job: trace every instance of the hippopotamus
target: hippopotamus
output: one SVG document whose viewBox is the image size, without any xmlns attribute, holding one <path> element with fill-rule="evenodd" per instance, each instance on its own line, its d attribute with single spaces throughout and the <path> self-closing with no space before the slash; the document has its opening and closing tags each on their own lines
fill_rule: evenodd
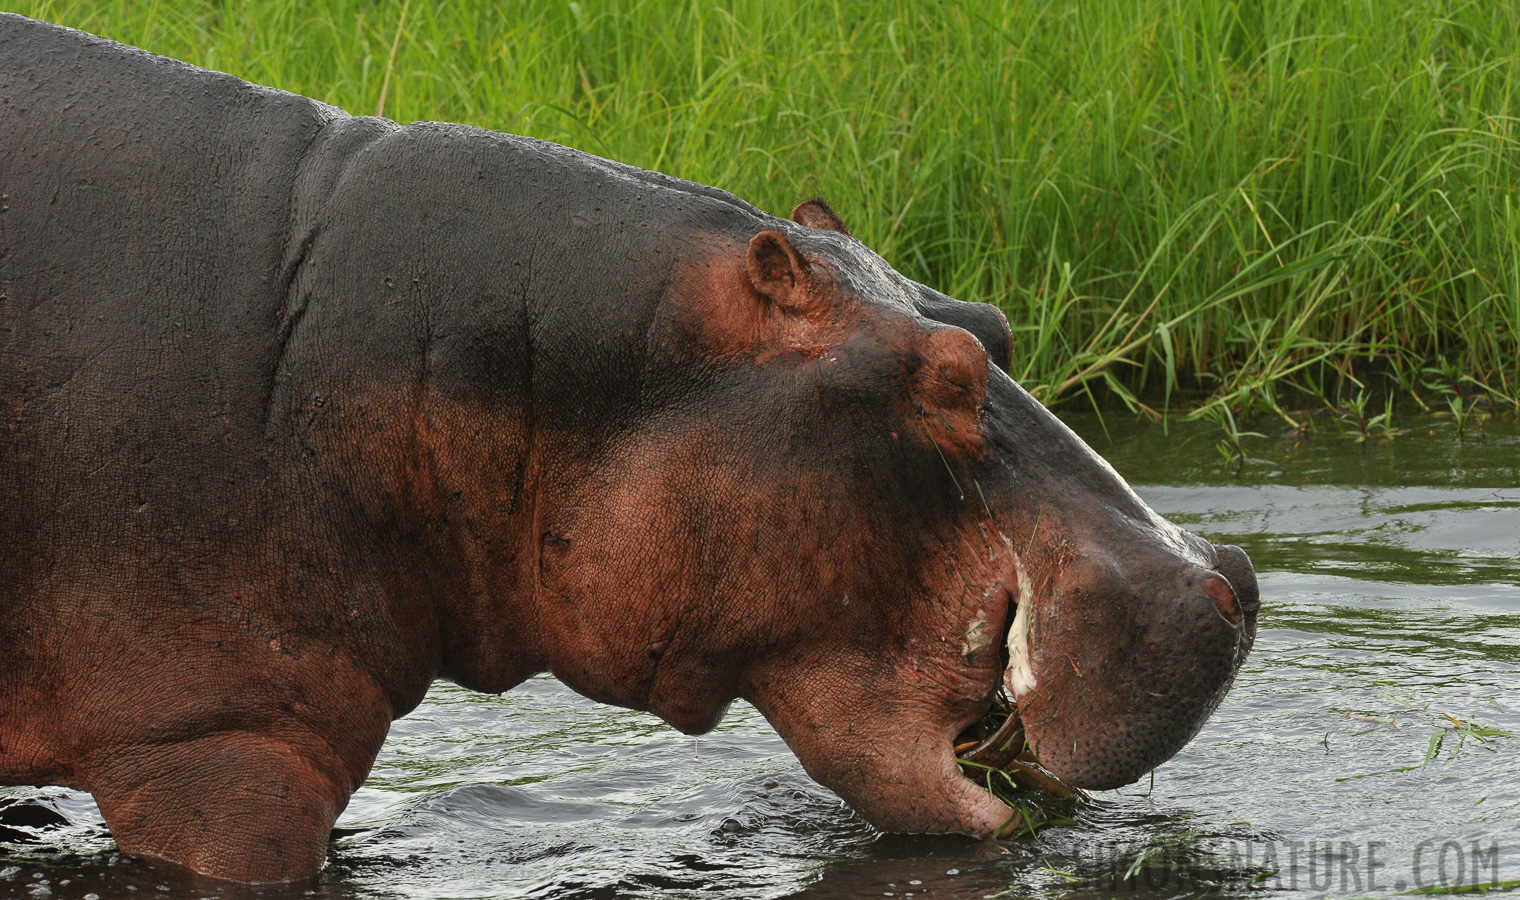
<svg viewBox="0 0 1520 900">
<path fill-rule="evenodd" d="M 995 835 L 1015 821 L 1011 809 L 961 773 L 953 747 L 1003 687 L 1013 695 L 1032 756 L 1067 784 L 1101 790 L 1134 781 L 1182 748 L 1220 702 L 1253 642 L 1260 599 L 1246 554 L 1190 534 L 1157 516 L 1096 453 L 1009 377 L 1011 329 L 995 306 L 956 301 L 891 269 L 823 201 L 804 201 L 784 220 L 721 191 L 532 139 L 447 123 L 396 125 L 17 15 L 0 16 L 0 785 L 64 785 L 92 794 L 121 850 L 246 883 L 310 878 L 322 867 L 333 822 L 367 774 L 393 720 L 416 708 L 436 679 L 498 693 L 546 671 L 588 698 L 650 712 L 688 735 L 711 730 L 738 697 L 760 710 L 812 776 L 885 831 Z"/>
</svg>

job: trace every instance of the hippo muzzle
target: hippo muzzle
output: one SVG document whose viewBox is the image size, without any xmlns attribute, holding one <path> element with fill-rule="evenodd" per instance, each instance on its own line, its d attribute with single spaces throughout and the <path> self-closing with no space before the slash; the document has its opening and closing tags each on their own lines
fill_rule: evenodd
<svg viewBox="0 0 1520 900">
<path fill-rule="evenodd" d="M 1235 546 L 1214 544 L 1174 526 L 1150 510 L 1111 468 L 1055 419 L 1015 388 L 1015 402 L 994 410 L 994 422 L 1014 436 L 1022 477 L 1010 517 L 1014 533 L 1028 535 L 1017 559 L 1016 609 L 1008 627 L 1003 685 L 1015 700 L 1029 748 L 1043 766 L 1073 787 L 1105 790 L 1132 783 L 1172 756 L 1196 734 L 1224 696 L 1253 644 L 1260 602 L 1254 571 L 1245 552 Z"/>
<path fill-rule="evenodd" d="M 1253 641 L 1258 603 L 1254 575 L 1242 550 L 1206 544 L 1199 549 L 1217 560 L 1211 567 L 1183 561 L 1169 577 L 1134 580 L 1121 561 L 1092 555 L 1070 563 L 1046 592 L 1031 597 L 1027 614 L 1022 606 L 1009 635 L 1010 663 L 1004 682 L 1016 700 L 1029 745 L 1043 766 L 1074 787 L 1105 790 L 1133 782 L 1175 754 L 1196 734 L 1224 696 Z"/>
</svg>

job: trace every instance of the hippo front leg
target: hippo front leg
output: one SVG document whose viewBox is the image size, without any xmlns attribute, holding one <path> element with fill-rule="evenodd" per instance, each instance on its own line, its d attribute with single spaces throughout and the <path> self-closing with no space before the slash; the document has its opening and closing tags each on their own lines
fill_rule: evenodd
<svg viewBox="0 0 1520 900">
<path fill-rule="evenodd" d="M 347 780 L 310 761 L 309 754 L 281 740 L 240 731 L 205 736 L 170 745 L 145 745 L 117 751 L 92 774 L 100 785 L 92 792 L 121 851 L 169 861 L 206 876 L 248 883 L 298 881 L 317 876 L 324 862 L 331 828 L 348 801 L 352 788 Z"/>
<path fill-rule="evenodd" d="M 67 782 L 92 793 L 121 852 L 169 861 L 207 877 L 250 883 L 301 881 L 317 876 L 324 864 L 332 825 L 368 772 L 388 732 L 394 706 L 383 691 L 345 656 L 292 633 L 267 641 L 236 626 L 203 622 L 190 639 L 152 649 L 129 633 L 116 643 L 144 650 L 103 661 L 107 667 L 126 671 L 119 691 L 82 691 L 61 715 L 79 740 Z M 175 680 L 148 681 L 133 665 L 171 673 Z"/>
<path fill-rule="evenodd" d="M 750 676 L 743 695 L 765 715 L 815 780 L 834 791 L 870 823 L 886 831 L 905 833 L 960 833 L 982 837 L 994 836 L 1016 826 L 1011 809 L 962 775 L 953 751 L 953 739 L 971 717 L 944 704 L 939 684 L 926 684 L 895 696 L 880 679 L 880 665 L 834 658 L 815 666 L 800 666 L 796 662 L 768 667 Z"/>
</svg>

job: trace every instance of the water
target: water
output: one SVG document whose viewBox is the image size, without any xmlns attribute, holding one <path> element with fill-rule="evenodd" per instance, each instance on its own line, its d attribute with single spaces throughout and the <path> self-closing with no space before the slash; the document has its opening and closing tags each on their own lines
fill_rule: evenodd
<svg viewBox="0 0 1520 900">
<path fill-rule="evenodd" d="M 879 835 L 808 778 L 760 715 L 739 703 L 716 732 L 698 739 L 683 737 L 651 717 L 587 702 L 545 677 L 498 698 L 439 684 L 419 710 L 396 725 L 370 779 L 343 817 L 320 885 L 261 892 L 266 897 L 388 898 L 855 897 L 983 898 L 990 896 L 1373 896 L 1424 887 L 1520 881 L 1520 430 L 1491 423 L 1486 440 L 1459 443 L 1449 423 L 1431 419 L 1387 444 L 1360 445 L 1323 427 L 1302 444 L 1267 437 L 1249 442 L 1254 456 L 1238 479 L 1222 466 L 1207 430 L 1159 428 L 1078 418 L 1073 422 L 1158 511 L 1213 539 L 1245 546 L 1258 567 L 1264 606 L 1256 648 L 1228 699 L 1192 744 L 1139 785 L 1096 795 L 1072 824 L 1006 843 Z M 174 871 L 117 856 L 89 796 L 51 788 L 0 791 L 0 894 L 28 897 L 231 896 Z"/>
</svg>

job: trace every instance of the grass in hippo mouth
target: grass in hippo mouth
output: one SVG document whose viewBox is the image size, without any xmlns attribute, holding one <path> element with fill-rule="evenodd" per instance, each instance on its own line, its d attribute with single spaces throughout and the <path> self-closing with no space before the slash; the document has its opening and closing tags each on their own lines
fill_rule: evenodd
<svg viewBox="0 0 1520 900">
<path fill-rule="evenodd" d="M 1075 805 L 1086 797 L 1081 791 L 1065 784 L 1041 767 L 1027 744 L 1015 701 L 1000 689 L 986 715 L 957 738 L 955 752 L 964 775 L 1017 812 L 999 836 L 1012 836 L 1021 832 L 1030 834 L 1047 825 L 1071 823 Z"/>
</svg>

